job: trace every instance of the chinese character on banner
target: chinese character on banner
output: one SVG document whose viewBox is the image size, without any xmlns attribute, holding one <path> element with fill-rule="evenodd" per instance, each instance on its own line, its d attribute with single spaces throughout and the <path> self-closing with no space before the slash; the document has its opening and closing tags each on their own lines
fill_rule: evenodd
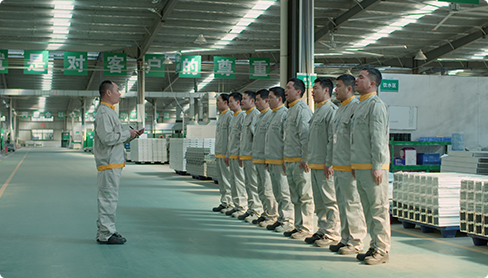
<svg viewBox="0 0 488 278">
<path fill-rule="evenodd" d="M 128 116 L 127 112 L 119 112 L 119 119 L 126 120 Z"/>
<path fill-rule="evenodd" d="M 131 111 L 129 115 L 129 119 L 132 120 L 137 120 L 137 111 Z"/>
<path fill-rule="evenodd" d="M 255 58 L 251 57 L 249 61 L 250 71 L 250 79 L 269 79 L 270 77 L 269 72 L 270 74 L 270 59 L 268 58 Z"/>
<path fill-rule="evenodd" d="M 235 77 L 235 57 L 214 56 L 214 74 L 215 78 L 228 79 L 234 79 Z"/>
<path fill-rule="evenodd" d="M 53 117 L 52 112 L 50 111 L 45 111 L 44 113 L 44 117 L 47 119 L 49 119 Z"/>
<path fill-rule="evenodd" d="M 201 56 L 199 55 L 192 56 L 190 55 L 182 55 L 181 58 L 181 70 L 179 73 L 179 77 L 182 78 L 200 78 L 201 76 Z"/>
<path fill-rule="evenodd" d="M 57 114 L 57 118 L 60 119 L 64 119 L 65 117 L 65 112 L 63 111 L 58 111 Z"/>
<path fill-rule="evenodd" d="M 164 73 L 165 67 L 163 63 L 164 59 L 165 59 L 165 55 L 161 54 L 146 54 L 145 57 L 145 64 L 146 68 L 145 75 L 149 77 L 164 77 L 165 75 Z"/>
<path fill-rule="evenodd" d="M 0 50 L 0 73 L 4 73 L 4 74 L 8 73 L 8 50 Z"/>
<path fill-rule="evenodd" d="M 41 115 L 41 112 L 39 111 L 33 111 L 32 114 L 32 118 L 34 118 L 39 119 Z"/>
<path fill-rule="evenodd" d="M 24 51 L 24 74 L 47 74 L 48 72 L 48 65 L 49 51 L 26 51 L 28 50 Z"/>
<path fill-rule="evenodd" d="M 126 75 L 126 61 L 127 61 L 125 53 L 104 53 L 104 75 Z"/>
<path fill-rule="evenodd" d="M 88 64 L 87 53 L 85 52 L 64 52 L 64 75 L 87 75 L 87 70 Z"/>
<path fill-rule="evenodd" d="M 29 117 L 29 111 L 23 111 L 20 113 L 20 117 L 24 119 L 30 118 Z"/>
</svg>

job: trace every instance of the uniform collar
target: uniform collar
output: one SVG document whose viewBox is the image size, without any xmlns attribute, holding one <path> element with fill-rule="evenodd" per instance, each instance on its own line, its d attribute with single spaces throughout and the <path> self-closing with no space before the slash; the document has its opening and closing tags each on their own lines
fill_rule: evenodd
<svg viewBox="0 0 488 278">
<path fill-rule="evenodd" d="M 254 107 L 251 108 L 247 110 L 246 109 L 246 114 L 248 114 L 256 108 Z"/>
<path fill-rule="evenodd" d="M 239 114 L 242 110 L 241 109 L 236 112 L 234 112 L 233 116 L 235 116 Z"/>
<path fill-rule="evenodd" d="M 229 108 L 226 109 L 220 113 L 225 114 L 229 111 Z"/>
<path fill-rule="evenodd" d="M 270 109 L 269 107 L 267 108 L 259 111 L 262 113 L 265 113 Z"/>
<path fill-rule="evenodd" d="M 355 97 L 354 95 L 352 96 L 348 99 L 342 102 L 341 103 L 342 106 L 345 106 L 352 101 Z"/>
<path fill-rule="evenodd" d="M 288 104 L 288 105 L 290 108 L 294 106 L 297 102 L 301 100 L 301 98 L 300 98 L 296 100 L 291 103 Z"/>
<path fill-rule="evenodd" d="M 273 108 L 272 111 L 275 112 L 284 106 L 284 104 L 282 104 L 282 105 L 276 108 Z"/>
<path fill-rule="evenodd" d="M 371 97 L 377 94 L 377 92 L 373 92 L 371 93 L 370 93 L 360 96 L 360 99 L 358 100 L 363 101 L 370 98 Z"/>
<path fill-rule="evenodd" d="M 316 104 L 316 107 L 319 108 L 325 104 L 331 102 L 331 99 L 327 99 L 329 100 L 325 100 Z"/>
<path fill-rule="evenodd" d="M 101 104 L 103 104 L 107 106 L 113 110 L 115 110 L 115 106 L 105 102 L 101 102 Z"/>
</svg>

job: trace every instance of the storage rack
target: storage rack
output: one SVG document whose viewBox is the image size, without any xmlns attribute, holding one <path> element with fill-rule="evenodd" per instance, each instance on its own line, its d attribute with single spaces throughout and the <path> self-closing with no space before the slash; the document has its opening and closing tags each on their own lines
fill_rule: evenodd
<svg viewBox="0 0 488 278">
<path fill-rule="evenodd" d="M 447 145 L 451 145 L 451 141 L 394 141 L 392 138 L 389 143 L 390 147 L 390 153 L 391 159 L 390 170 L 391 172 L 404 170 L 409 171 L 424 171 L 428 172 L 434 170 L 440 171 L 440 165 L 394 165 L 394 147 L 400 145 L 407 146 L 411 146 L 415 145 L 419 146 L 436 145 L 441 145 L 446 146 L 446 153 L 447 151 Z"/>
</svg>

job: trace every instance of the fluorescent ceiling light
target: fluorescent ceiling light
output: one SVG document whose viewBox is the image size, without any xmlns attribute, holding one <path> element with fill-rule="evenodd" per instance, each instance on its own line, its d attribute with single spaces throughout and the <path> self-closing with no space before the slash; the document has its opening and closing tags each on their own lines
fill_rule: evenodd
<svg viewBox="0 0 488 278">
<path fill-rule="evenodd" d="M 252 10 L 248 12 L 244 17 L 245 18 L 251 18 L 255 19 L 259 17 L 263 12 L 263 11 Z"/>
<path fill-rule="evenodd" d="M 260 1 L 251 9 L 256 10 L 266 10 L 276 2 L 274 1 Z"/>
<path fill-rule="evenodd" d="M 54 13 L 54 17 L 57 18 L 72 18 L 72 13 L 68 11 L 55 11 Z"/>
<path fill-rule="evenodd" d="M 254 19 L 244 18 L 243 18 L 235 25 L 240 26 L 247 26 L 254 22 Z"/>
<path fill-rule="evenodd" d="M 227 41 L 231 41 L 238 36 L 234 34 L 229 34 L 225 36 L 223 36 L 225 37 L 220 40 Z"/>
<path fill-rule="evenodd" d="M 230 34 L 238 34 L 242 32 L 242 31 L 246 29 L 246 27 L 241 27 L 237 26 L 233 28 L 232 28 L 230 32 Z"/>
</svg>

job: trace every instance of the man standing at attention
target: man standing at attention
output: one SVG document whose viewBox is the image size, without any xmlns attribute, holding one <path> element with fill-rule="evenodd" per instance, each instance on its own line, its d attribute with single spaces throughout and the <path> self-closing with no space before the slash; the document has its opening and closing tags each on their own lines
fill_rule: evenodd
<svg viewBox="0 0 488 278">
<path fill-rule="evenodd" d="M 265 139 L 265 164 L 270 174 L 274 195 L 278 205 L 278 211 L 279 215 L 278 220 L 274 223 L 265 227 L 269 230 L 274 230 L 282 233 L 294 230 L 294 211 L 290 196 L 290 191 L 287 180 L 283 157 L 284 141 L 284 132 L 288 110 L 284 105 L 285 95 L 284 89 L 280 87 L 273 87 L 269 89 L 269 103 L 272 113 Z"/>
<path fill-rule="evenodd" d="M 303 81 L 296 78 L 291 78 L 288 82 L 285 90 L 285 94 L 289 108 L 285 130 L 284 159 L 291 198 L 295 211 L 295 229 L 284 233 L 285 236 L 290 236 L 295 239 L 303 239 L 312 235 L 313 229 L 314 206 L 310 172 L 307 165 L 308 153 L 309 123 L 313 113 L 306 103 L 301 98 L 306 90 Z"/>
<path fill-rule="evenodd" d="M 98 184 L 98 218 L 97 223 L 98 229 L 96 238 L 98 243 L 103 244 L 124 244 L 127 240 L 116 232 L 115 226 L 119 187 L 122 170 L 125 166 L 124 149 L 124 143 L 130 141 L 131 138 L 135 138 L 144 132 L 144 128 L 138 131 L 133 129 L 124 131 L 114 106 L 120 101 L 121 95 L 117 85 L 111 81 L 107 80 L 101 83 L 99 88 L 100 98 L 100 104 L 97 110 L 97 116 L 94 123 L 95 134 L 93 151 L 98 172 L 97 182 Z"/>
<path fill-rule="evenodd" d="M 272 116 L 272 110 L 270 109 L 268 100 L 269 92 L 267 89 L 262 89 L 256 92 L 256 107 L 260 112 L 256 125 L 256 129 L 254 134 L 254 138 L 252 148 L 252 160 L 255 166 L 257 174 L 258 193 L 262 203 L 264 211 L 258 219 L 252 221 L 253 224 L 258 224 L 263 228 L 276 222 L 278 215 L 278 205 L 273 194 L 273 189 L 269 172 L 265 166 L 265 139 L 268 128 L 268 126 Z"/>
<path fill-rule="evenodd" d="M 370 247 L 366 254 L 358 254 L 357 258 L 371 265 L 389 262 L 390 236 L 389 207 L 388 194 L 388 177 L 389 161 L 388 138 L 389 131 L 388 124 L 388 107 L 377 95 L 377 90 L 382 80 L 382 75 L 378 70 L 370 66 L 366 66 L 360 73 L 355 82 L 355 89 L 360 95 L 360 102 L 352 119 L 351 142 L 351 165 L 353 173 L 357 180 L 357 185 L 363 208 L 366 221 L 371 238 Z"/>
<path fill-rule="evenodd" d="M 215 156 L 217 165 L 217 169 L 219 173 L 218 178 L 219 188 L 221 197 L 219 206 L 213 208 L 213 211 L 218 212 L 232 210 L 234 206 L 232 201 L 230 179 L 230 168 L 226 165 L 225 160 L 227 153 L 227 149 L 229 133 L 230 124 L 233 114 L 228 106 L 229 96 L 226 94 L 220 94 L 217 98 L 217 107 L 221 114 L 217 122 L 215 146 Z"/>
<path fill-rule="evenodd" d="M 333 156 L 332 160 L 337 201 L 339 207 L 341 226 L 341 240 L 338 244 L 332 245 L 328 248 L 332 251 L 342 255 L 356 254 L 363 250 L 363 240 L 366 235 L 367 231 L 363 210 L 356 183 L 351 171 L 351 165 L 350 161 L 351 153 L 350 140 L 351 118 L 356 110 L 360 101 L 354 96 L 355 79 L 354 76 L 347 74 L 337 77 L 336 90 L 336 98 L 341 101 L 341 105 L 336 113 L 334 121 Z"/>
<path fill-rule="evenodd" d="M 239 162 L 241 166 L 243 166 L 245 178 L 245 183 L 248 199 L 248 211 L 237 218 L 240 220 L 244 220 L 247 222 L 252 223 L 253 220 L 257 220 L 263 212 L 263 206 L 258 193 L 258 189 L 256 168 L 252 161 L 252 149 L 256 126 L 256 122 L 260 113 L 256 108 L 255 104 L 256 96 L 253 91 L 245 91 L 242 100 L 242 108 L 246 110 L 246 114 L 242 129 L 240 143 L 240 153 Z"/>
<path fill-rule="evenodd" d="M 337 108 L 332 102 L 330 98 L 333 88 L 333 84 L 331 80 L 327 78 L 317 78 L 313 87 L 312 93 L 316 106 L 315 111 L 310 121 L 310 132 L 308 146 L 308 160 L 307 165 L 311 170 L 311 177 L 315 209 L 318 219 L 318 231 L 311 237 L 306 238 L 305 242 L 311 244 L 315 242 L 319 247 L 329 246 L 331 242 L 337 242 L 339 238 L 340 223 L 339 220 L 339 210 L 336 200 L 334 184 L 332 176 L 332 150 L 333 128 L 333 121 Z"/>
<path fill-rule="evenodd" d="M 245 213 L 248 208 L 247 194 L 244 182 L 244 175 L 243 168 L 239 165 L 240 143 L 240 139 L 243 125 L 246 114 L 241 108 L 242 95 L 237 92 L 232 92 L 229 97 L 229 107 L 234 113 L 230 125 L 229 142 L 228 140 L 226 163 L 231 168 L 231 179 L 230 177 L 231 190 L 234 206 L 232 210 L 224 212 L 227 215 L 231 215 L 236 218 Z"/>
</svg>

